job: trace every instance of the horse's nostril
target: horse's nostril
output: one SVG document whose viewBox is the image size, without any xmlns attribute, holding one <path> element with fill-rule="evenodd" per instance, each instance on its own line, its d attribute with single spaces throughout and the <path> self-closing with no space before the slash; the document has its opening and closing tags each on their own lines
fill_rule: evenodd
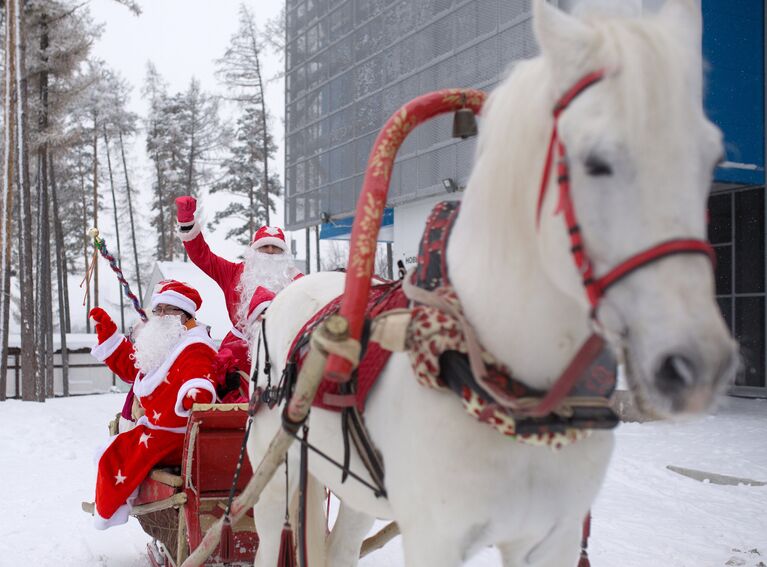
<svg viewBox="0 0 767 567">
<path fill-rule="evenodd" d="M 670 395 L 676 394 L 693 384 L 695 375 L 694 365 L 687 357 L 680 355 L 670 355 L 665 358 L 656 372 L 655 377 L 656 386 L 663 394 Z"/>
</svg>

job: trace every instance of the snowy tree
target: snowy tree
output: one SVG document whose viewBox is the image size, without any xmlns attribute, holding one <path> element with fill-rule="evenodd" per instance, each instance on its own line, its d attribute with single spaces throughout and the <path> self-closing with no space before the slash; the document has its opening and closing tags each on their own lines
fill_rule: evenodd
<svg viewBox="0 0 767 567">
<path fill-rule="evenodd" d="M 234 218 L 240 221 L 226 233 L 227 238 L 235 238 L 243 244 L 248 244 L 252 235 L 263 222 L 268 223 L 268 211 L 262 199 L 267 198 L 273 211 L 275 207 L 274 197 L 279 194 L 280 182 L 275 174 L 270 180 L 270 186 L 274 188 L 269 192 L 262 192 L 264 177 L 262 166 L 264 162 L 263 153 L 264 145 L 262 141 L 265 137 L 263 130 L 263 122 L 260 108 L 245 107 L 238 119 L 234 142 L 228 148 L 228 155 L 223 162 L 224 174 L 222 180 L 211 187 L 211 192 L 225 191 L 235 197 L 223 210 L 217 211 L 211 224 L 211 228 L 220 224 L 222 220 Z M 267 132 L 266 137 L 268 150 L 272 156 L 277 149 Z"/>
<path fill-rule="evenodd" d="M 136 236 L 137 230 L 137 220 L 134 214 L 134 196 L 130 181 L 130 174 L 126 157 L 125 148 L 126 139 L 130 138 L 136 134 L 137 128 L 138 116 L 127 109 L 130 87 L 124 80 L 114 73 L 109 72 L 107 79 L 108 86 L 107 92 L 111 93 L 113 100 L 106 118 L 105 131 L 105 146 L 109 147 L 109 140 L 116 144 L 115 152 L 118 154 L 123 176 L 123 191 L 116 192 L 124 198 L 118 199 L 113 198 L 113 202 L 116 228 L 120 223 L 126 209 L 127 210 L 130 230 L 130 237 L 133 255 L 133 269 L 139 297 L 142 297 L 142 289 L 141 276 L 142 266 L 139 259 L 138 244 Z M 118 247 L 118 256 L 121 256 L 120 249 L 120 239 L 119 233 L 115 235 Z M 109 183 L 113 188 L 117 184 Z"/>
<path fill-rule="evenodd" d="M 165 109 L 167 105 L 167 83 L 160 75 L 153 63 L 147 62 L 147 73 L 142 93 L 149 103 L 148 115 L 145 121 L 146 137 L 146 151 L 154 167 L 154 178 L 152 182 L 153 206 L 155 213 L 151 220 L 151 224 L 158 231 L 157 257 L 161 260 L 165 260 L 172 244 L 172 235 L 170 225 L 170 221 L 167 217 L 166 204 L 167 167 L 170 160 L 168 155 L 172 125 L 166 122 L 167 116 Z"/>
<path fill-rule="evenodd" d="M 264 39 L 260 35 L 252 13 L 245 5 L 240 5 L 240 27 L 232 37 L 224 56 L 217 61 L 218 71 L 230 93 L 228 98 L 238 105 L 237 137 L 226 165 L 225 179 L 213 189 L 227 191 L 245 199 L 234 203 L 215 216 L 214 224 L 231 215 L 246 221 L 229 233 L 246 239 L 262 221 L 270 225 L 270 210 L 276 210 L 272 196 L 278 196 L 280 189 L 278 177 L 269 173 L 269 160 L 274 158 L 276 147 L 269 128 L 269 115 L 266 107 L 262 57 Z M 243 174 L 247 179 L 239 179 Z"/>
<path fill-rule="evenodd" d="M 22 398 L 42 401 L 53 394 L 53 342 L 55 293 L 57 297 L 62 349 L 66 348 L 65 333 L 70 327 L 65 276 L 75 257 L 67 247 L 74 244 L 88 256 L 85 234 L 86 211 L 96 217 L 98 213 L 98 134 L 103 131 L 103 106 L 105 98 L 97 89 L 105 70 L 97 63 L 90 66 L 84 64 L 94 40 L 102 30 L 92 22 L 86 5 L 72 0 L 14 0 L 4 3 L 4 18 L 13 24 L 5 31 L 3 44 L 4 136 L 3 144 L 4 162 L 0 238 L 0 285 L 0 342 L 2 346 L 0 374 L 0 397 L 5 394 L 4 378 L 7 367 L 7 333 L 11 300 L 18 302 L 21 336 Z M 20 298 L 10 298 L 11 260 L 16 263 Z M 132 0 L 116 0 L 138 14 L 138 5 Z M 9 247 L 15 233 L 19 249 L 13 259 Z M 78 228 L 71 231 L 75 211 Z M 68 391 L 65 368 L 64 393 Z"/>
<path fill-rule="evenodd" d="M 208 180 L 218 152 L 225 142 L 226 132 L 220 123 L 218 98 L 202 91 L 197 80 L 192 79 L 187 91 L 170 96 L 166 94 L 164 82 L 154 67 L 150 65 L 144 91 L 150 102 L 150 112 L 147 122 L 147 152 L 154 163 L 155 175 L 153 182 L 153 204 L 155 212 L 151 222 L 158 232 L 158 259 L 170 260 L 185 253 L 179 240 L 174 237 L 175 224 L 172 217 L 174 198 L 184 195 L 198 195 L 199 187 Z"/>
</svg>

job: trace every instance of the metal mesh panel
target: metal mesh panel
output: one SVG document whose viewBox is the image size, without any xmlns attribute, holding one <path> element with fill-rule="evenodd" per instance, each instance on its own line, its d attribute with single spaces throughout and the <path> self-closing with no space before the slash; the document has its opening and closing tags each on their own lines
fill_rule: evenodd
<svg viewBox="0 0 767 567">
<path fill-rule="evenodd" d="M 502 25 L 515 20 L 520 17 L 530 13 L 531 9 L 530 0 L 515 0 L 513 1 L 501 0 L 500 4 L 499 19 Z"/>
<path fill-rule="evenodd" d="M 456 145 L 456 162 L 455 160 L 456 174 L 455 179 L 460 183 L 465 183 L 470 172 L 474 157 L 474 153 L 476 148 L 476 138 L 473 138 Z"/>
<path fill-rule="evenodd" d="M 360 171 L 364 172 L 376 137 L 378 132 L 376 131 L 363 138 L 359 139 L 355 145 L 356 155 L 356 171 Z"/>
<path fill-rule="evenodd" d="M 510 62 L 537 53 L 530 23 L 530 0 L 287 0 L 286 209 L 287 228 L 294 229 L 318 223 L 321 212 L 340 216 L 353 211 L 372 144 L 385 120 L 401 105 L 426 92 L 448 87 L 486 87 L 496 83 Z M 390 203 L 399 203 L 442 191 L 441 181 L 450 176 L 463 185 L 471 167 L 475 141 L 450 141 L 451 118 L 446 116 L 421 126 L 406 139 L 399 152 L 391 180 Z"/>
<path fill-rule="evenodd" d="M 333 146 L 345 142 L 353 137 L 354 127 L 353 119 L 354 113 L 352 106 L 335 113 L 330 116 L 330 124 L 329 143 Z"/>
<path fill-rule="evenodd" d="M 483 36 L 489 33 L 496 32 L 498 28 L 499 17 L 498 19 L 499 0 L 477 0 L 471 4 L 475 6 L 477 13 L 477 36 Z M 500 0 L 501 4 L 506 4 L 508 0 Z"/>
</svg>

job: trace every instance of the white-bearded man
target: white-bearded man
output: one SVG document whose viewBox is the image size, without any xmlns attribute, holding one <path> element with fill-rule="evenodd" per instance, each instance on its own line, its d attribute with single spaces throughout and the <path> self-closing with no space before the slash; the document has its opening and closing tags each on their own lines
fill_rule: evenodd
<svg viewBox="0 0 767 567">
<path fill-rule="evenodd" d="M 248 315 L 254 307 L 252 303 L 256 291 L 260 288 L 277 293 L 294 280 L 303 275 L 296 268 L 288 249 L 283 231 L 277 227 L 263 226 L 256 231 L 249 246 L 244 252 L 242 262 L 232 262 L 218 256 L 211 251 L 203 236 L 199 219 L 195 218 L 196 200 L 190 196 L 176 198 L 178 232 L 190 260 L 217 283 L 223 292 L 232 328 L 220 344 L 220 359 L 232 361 L 228 365 L 229 375 L 236 369 L 248 373 L 250 366 L 247 338 Z M 221 383 L 226 379 L 226 370 L 217 377 L 219 381 L 219 392 L 224 402 L 247 401 L 241 392 L 248 392 L 247 378 L 242 377 L 238 388 Z"/>
<path fill-rule="evenodd" d="M 213 368 L 216 353 L 215 344 L 204 327 L 196 324 L 194 317 L 202 302 L 198 292 L 184 283 L 171 280 L 162 283 L 162 287 L 152 297 L 152 317 L 137 331 L 134 344 L 118 331 L 115 323 L 102 308 L 93 308 L 89 315 L 94 321 L 99 344 L 90 351 L 94 357 L 103 362 L 124 381 L 133 384 L 133 391 L 144 414 L 137 421 L 135 427 L 114 437 L 98 458 L 94 521 L 99 530 L 127 522 L 139 485 L 157 464 L 177 465 L 181 462 L 186 425 L 193 403 L 213 403 L 216 395 Z"/>
</svg>

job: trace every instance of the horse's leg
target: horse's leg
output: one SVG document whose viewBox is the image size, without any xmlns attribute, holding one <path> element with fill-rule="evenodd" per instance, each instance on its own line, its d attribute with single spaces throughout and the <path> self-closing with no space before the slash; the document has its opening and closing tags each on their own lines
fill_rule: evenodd
<svg viewBox="0 0 767 567">
<path fill-rule="evenodd" d="M 339 509 L 338 516 L 328 539 L 328 565 L 335 567 L 357 567 L 359 559 L 361 544 L 375 522 L 375 518 L 367 514 L 354 510 L 342 502 Z"/>
<path fill-rule="evenodd" d="M 581 530 L 577 523 L 570 522 L 555 526 L 543 540 L 529 544 L 519 542 L 498 544 L 497 546 L 501 554 L 503 567 L 572 567 L 577 564 L 579 555 L 579 545 Z"/>
<path fill-rule="evenodd" d="M 462 535 L 455 532 L 448 527 L 443 526 L 439 534 L 435 533 L 434 525 L 425 517 L 419 521 L 404 525 L 400 524 L 405 558 L 405 566 L 410 567 L 460 567 L 464 561 L 464 557 L 467 553 L 467 539 L 466 534 Z"/>
<path fill-rule="evenodd" d="M 254 514 L 257 530 L 260 540 L 253 567 L 273 567 L 277 564 L 282 530 L 285 520 L 286 503 L 285 470 L 283 464 L 277 471 L 271 481 L 267 484 L 254 507 Z M 294 492 L 297 482 L 293 480 L 291 472 L 290 495 Z M 289 463 L 291 471 L 298 469 L 293 467 L 294 463 L 292 458 Z"/>
</svg>

